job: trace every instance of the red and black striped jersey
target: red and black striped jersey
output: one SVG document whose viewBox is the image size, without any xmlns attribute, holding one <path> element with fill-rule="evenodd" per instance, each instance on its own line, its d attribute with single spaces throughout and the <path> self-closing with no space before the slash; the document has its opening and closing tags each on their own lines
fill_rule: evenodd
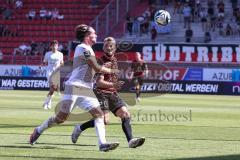
<svg viewBox="0 0 240 160">
<path fill-rule="evenodd" d="M 134 60 L 132 63 L 131 68 L 134 74 L 132 75 L 135 77 L 143 76 L 144 75 L 144 71 L 147 69 L 147 66 L 145 62 L 143 61 L 138 61 Z"/>
<path fill-rule="evenodd" d="M 99 58 L 98 61 L 99 64 L 104 66 L 108 68 L 114 69 L 118 69 L 117 59 L 114 57 L 108 58 L 110 57 L 104 56 L 103 56 Z M 96 72 L 95 77 L 98 76 L 102 75 L 104 76 L 104 80 L 108 82 L 116 83 L 118 80 L 118 75 L 116 74 L 99 73 L 98 73 L 97 74 Z M 104 88 L 96 87 L 97 90 L 105 92 L 116 92 L 116 89 L 114 87 L 108 88 Z"/>
</svg>

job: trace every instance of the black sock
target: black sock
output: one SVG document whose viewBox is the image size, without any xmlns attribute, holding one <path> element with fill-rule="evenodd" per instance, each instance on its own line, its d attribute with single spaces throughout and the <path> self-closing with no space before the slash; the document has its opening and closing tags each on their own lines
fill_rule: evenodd
<svg viewBox="0 0 240 160">
<path fill-rule="evenodd" d="M 122 121 L 122 129 L 124 132 L 128 142 L 133 138 L 132 134 L 132 130 L 130 122 L 130 118 L 125 118 L 121 119 Z"/>
<path fill-rule="evenodd" d="M 140 97 L 140 91 L 137 91 L 136 94 L 136 98 Z"/>
<path fill-rule="evenodd" d="M 95 124 L 94 123 L 94 119 L 90 120 L 82 124 L 81 124 L 80 128 L 82 132 L 83 131 L 89 128 L 93 128 Z"/>
</svg>

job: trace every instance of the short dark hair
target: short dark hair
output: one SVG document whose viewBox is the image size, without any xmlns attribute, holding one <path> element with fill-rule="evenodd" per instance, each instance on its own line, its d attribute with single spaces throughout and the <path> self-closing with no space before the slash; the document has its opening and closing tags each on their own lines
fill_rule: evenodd
<svg viewBox="0 0 240 160">
<path fill-rule="evenodd" d="M 50 46 L 55 45 L 53 44 L 58 44 L 58 41 L 57 40 L 53 40 L 52 42 L 51 40 Z"/>
<path fill-rule="evenodd" d="M 116 40 L 112 37 L 108 37 L 104 39 L 104 43 L 109 42 L 115 43 L 116 45 Z"/>
<path fill-rule="evenodd" d="M 78 25 L 75 29 L 75 31 L 77 40 L 81 41 L 82 42 L 85 36 L 90 33 L 90 26 L 89 26 L 85 24 L 82 24 Z"/>
</svg>

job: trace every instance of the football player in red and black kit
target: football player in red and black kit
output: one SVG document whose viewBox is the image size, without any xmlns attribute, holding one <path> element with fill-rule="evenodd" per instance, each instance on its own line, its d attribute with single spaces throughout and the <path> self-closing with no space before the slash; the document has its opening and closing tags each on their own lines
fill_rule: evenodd
<svg viewBox="0 0 240 160">
<path fill-rule="evenodd" d="M 148 72 L 147 66 L 145 62 L 141 58 L 141 54 L 138 52 L 136 52 L 135 59 L 132 63 L 131 67 L 132 73 L 131 71 L 130 79 L 132 79 L 134 83 L 135 87 L 136 95 L 136 100 L 139 101 L 140 101 L 140 95 L 141 87 L 143 83 L 144 76 L 144 72 L 146 75 Z"/>
<path fill-rule="evenodd" d="M 110 111 L 116 116 L 120 118 L 121 118 L 122 124 L 122 129 L 125 134 L 126 137 L 129 145 L 129 148 L 135 148 L 140 146 L 144 143 L 145 139 L 146 138 L 133 138 L 131 125 L 130 122 L 130 114 L 124 102 L 120 97 L 117 91 L 118 90 L 120 89 L 123 84 L 123 82 L 118 80 L 118 75 L 114 74 L 96 73 L 95 75 L 96 81 L 94 89 L 94 92 L 100 103 L 101 109 L 103 110 L 104 114 L 104 120 L 105 124 L 109 124 L 109 111 Z M 104 54 L 99 60 L 99 64 L 104 65 L 105 67 L 118 69 L 117 59 L 113 56 L 116 51 L 116 43 L 115 39 L 111 37 L 108 37 L 104 39 L 104 44 L 103 48 Z M 82 132 L 88 128 L 94 127 L 94 119 L 89 121 L 82 124 L 76 125 L 73 131 L 72 136 L 72 143 L 76 143 L 78 138 Z"/>
</svg>

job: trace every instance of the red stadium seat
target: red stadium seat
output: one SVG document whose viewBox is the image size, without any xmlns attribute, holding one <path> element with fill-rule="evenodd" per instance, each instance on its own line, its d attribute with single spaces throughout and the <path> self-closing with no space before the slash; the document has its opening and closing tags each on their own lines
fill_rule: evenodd
<svg viewBox="0 0 240 160">
<path fill-rule="evenodd" d="M 0 20 L 0 24 L 8 25 L 10 27 L 14 27 L 18 26 L 19 30 L 19 37 L 0 37 L 0 46 L 4 54 L 5 55 L 12 54 L 14 49 L 24 42 L 29 43 L 32 41 L 39 42 L 48 42 L 53 39 L 57 39 L 61 42 L 65 42 L 66 43 L 74 39 L 74 30 L 75 26 L 81 23 L 90 23 L 99 13 L 110 0 L 101 1 L 101 4 L 98 8 L 92 9 L 87 8 L 91 5 L 91 0 L 29 0 L 24 0 L 24 5 L 22 9 L 14 14 L 15 20 Z M 32 20 L 28 20 L 26 16 L 30 9 L 35 9 L 39 17 L 39 11 L 43 6 L 47 9 L 52 9 L 57 8 L 60 13 L 64 15 L 64 19 L 60 20 L 42 20 L 38 19 Z M 26 62 L 26 58 L 18 57 L 17 56 L 16 61 L 17 64 L 23 64 Z M 29 63 L 37 64 L 39 60 L 31 57 Z M 12 63 L 12 58 L 6 57 L 3 63 Z M 4 7 L 5 1 L 1 1 L 0 5 Z"/>
</svg>

